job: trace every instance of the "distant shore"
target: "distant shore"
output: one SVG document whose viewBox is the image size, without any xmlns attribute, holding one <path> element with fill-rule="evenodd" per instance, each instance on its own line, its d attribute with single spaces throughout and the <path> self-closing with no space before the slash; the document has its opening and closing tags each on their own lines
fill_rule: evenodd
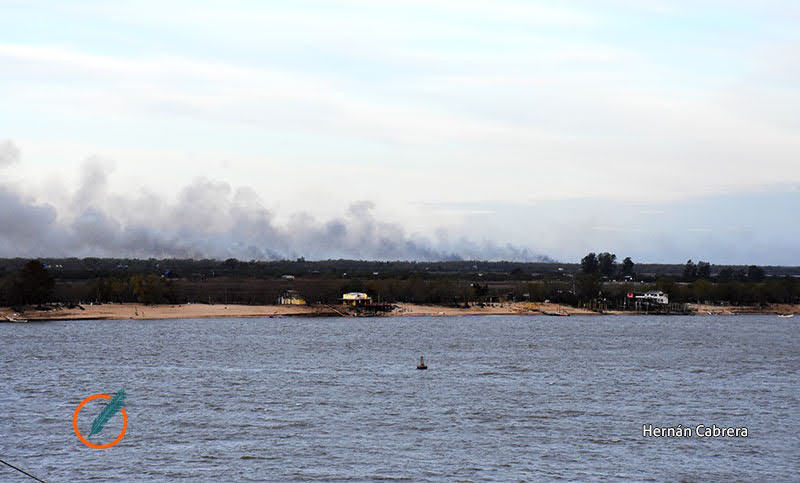
<svg viewBox="0 0 800 483">
<path fill-rule="evenodd" d="M 173 304 L 157 305 L 127 304 L 82 305 L 75 308 L 60 308 L 48 311 L 31 309 L 19 314 L 7 307 L 0 308 L 0 322 L 6 322 L 8 318 L 35 321 L 58 320 L 143 320 L 166 319 L 283 317 L 301 316 L 312 317 L 347 317 L 356 315 L 345 307 L 338 305 L 246 305 L 224 304 Z M 458 316 L 503 315 L 637 315 L 642 313 L 626 311 L 605 311 L 601 313 L 560 304 L 519 302 L 457 308 L 444 306 L 398 303 L 393 311 L 380 314 L 386 316 Z M 690 304 L 689 309 L 696 315 L 780 314 L 800 313 L 800 305 L 774 305 L 766 307 L 742 306 L 721 306 Z"/>
</svg>

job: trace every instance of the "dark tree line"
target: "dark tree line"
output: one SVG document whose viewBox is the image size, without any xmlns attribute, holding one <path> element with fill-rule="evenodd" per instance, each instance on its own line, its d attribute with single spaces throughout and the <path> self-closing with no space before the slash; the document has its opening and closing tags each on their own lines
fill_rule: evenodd
<svg viewBox="0 0 800 483">
<path fill-rule="evenodd" d="M 742 270 L 736 270 L 729 268 L 722 268 L 715 278 L 711 272 L 711 266 L 709 262 L 699 261 L 695 264 L 690 258 L 684 266 L 682 280 L 685 282 L 692 282 L 696 280 L 715 280 L 720 282 L 737 281 L 762 282 L 766 277 L 764 269 L 755 265 L 751 265 Z"/>
<path fill-rule="evenodd" d="M 0 287 L 0 303 L 4 303 L 4 305 L 25 305 L 38 304 L 49 302 L 51 298 L 55 284 L 55 280 L 39 260 L 31 260 L 25 264 L 15 275 L 6 278 Z"/>
<path fill-rule="evenodd" d="M 626 257 L 622 262 L 621 271 L 618 270 L 617 258 L 616 254 L 605 252 L 597 254 L 591 252 L 581 259 L 581 269 L 582 273 L 590 275 L 597 274 L 610 278 L 614 276 L 619 272 L 624 276 L 633 276 L 635 264 L 630 257 Z"/>
<path fill-rule="evenodd" d="M 654 288 L 665 290 L 674 302 L 705 302 L 741 305 L 769 303 L 800 303 L 800 278 L 767 276 L 762 268 L 754 265 L 734 268 L 722 267 L 716 275 L 708 262 L 686 263 L 684 273 L 648 278 L 652 283 L 642 284 L 641 279 L 635 285 L 625 280 L 611 281 L 617 275 L 633 275 L 637 265 L 628 257 L 619 265 L 614 254 L 604 252 L 599 254 L 590 253 L 580 261 L 584 273 L 562 273 L 557 276 L 535 279 L 525 264 L 515 266 L 503 277 L 478 276 L 471 268 L 458 278 L 441 277 L 426 270 L 391 278 L 369 276 L 352 278 L 309 276 L 288 280 L 250 275 L 253 265 L 231 259 L 212 266 L 235 270 L 234 274 L 209 278 L 176 277 L 172 271 L 126 273 L 120 269 L 117 275 L 78 279 L 54 279 L 53 275 L 60 273 L 35 260 L 19 263 L 15 271 L 0 273 L 0 306 L 20 306 L 52 302 L 75 303 L 84 302 L 197 303 L 273 304 L 287 290 L 297 290 L 311 303 L 337 303 L 343 292 L 365 291 L 378 301 L 444 304 L 458 304 L 506 300 L 550 301 L 569 304 L 580 304 L 590 300 L 623 297 L 630 290 L 644 291 Z"/>
</svg>

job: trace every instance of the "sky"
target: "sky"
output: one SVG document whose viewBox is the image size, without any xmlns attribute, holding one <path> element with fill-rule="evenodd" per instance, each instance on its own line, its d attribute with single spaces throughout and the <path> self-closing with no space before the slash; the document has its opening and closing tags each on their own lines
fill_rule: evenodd
<svg viewBox="0 0 800 483">
<path fill-rule="evenodd" d="M 305 258 L 578 260 L 589 251 L 607 251 L 642 262 L 682 263 L 691 258 L 720 264 L 800 264 L 800 2 L 771 0 L 585 0 L 549 2 L 497 0 L 135 2 L 0 0 L 0 256 L 181 256 L 248 259 Z"/>
</svg>

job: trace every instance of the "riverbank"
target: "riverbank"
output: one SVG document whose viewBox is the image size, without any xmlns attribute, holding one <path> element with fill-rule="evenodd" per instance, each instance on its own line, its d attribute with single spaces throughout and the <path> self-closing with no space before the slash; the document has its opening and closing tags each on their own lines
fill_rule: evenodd
<svg viewBox="0 0 800 483">
<path fill-rule="evenodd" d="M 346 308 L 338 305 L 249 305 L 217 304 L 144 305 L 140 304 L 102 304 L 50 310 L 27 310 L 20 315 L 9 308 L 0 308 L 0 321 L 6 321 L 7 317 L 34 321 L 57 320 L 82 320 L 173 319 L 243 317 L 288 317 L 295 316 L 318 317 L 336 317 L 357 315 Z M 585 309 L 550 303 L 521 303 L 491 304 L 466 308 L 458 308 L 443 306 L 397 303 L 395 309 L 384 315 L 399 316 L 448 316 L 491 315 L 599 315 L 599 313 Z M 800 305 L 775 305 L 767 307 L 740 306 L 736 307 L 689 304 L 690 311 L 697 315 L 779 314 L 800 313 Z M 606 311 L 605 315 L 636 315 L 636 312 Z"/>
</svg>

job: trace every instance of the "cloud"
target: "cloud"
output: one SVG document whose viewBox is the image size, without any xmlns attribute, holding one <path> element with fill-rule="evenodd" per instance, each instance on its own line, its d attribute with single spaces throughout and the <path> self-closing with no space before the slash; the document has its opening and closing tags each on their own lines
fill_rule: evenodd
<svg viewBox="0 0 800 483">
<path fill-rule="evenodd" d="M 650 250 L 659 260 L 694 239 L 736 257 L 747 255 L 721 236 L 685 229 L 705 226 L 703 219 L 687 224 L 657 203 L 774 189 L 800 182 L 797 65 L 797 7 L 786 2 L 731 1 L 721 10 L 719 0 L 615 0 L 563 3 L 503 0 L 376 2 L 357 0 L 252 4 L 244 8 L 188 2 L 92 2 L 48 4 L 34 0 L 0 18 L 8 33 L 0 45 L 1 91 L 15 93 L 3 101 L 4 118 L 13 120 L 15 137 L 26 140 L 26 164 L 12 174 L 28 180 L 5 193 L 18 209 L 55 210 L 52 228 L 64 243 L 46 246 L 72 253 L 237 253 L 242 257 L 355 254 L 405 257 L 530 256 L 514 247 L 531 245 L 567 260 L 598 244 L 627 243 L 628 250 Z M 563 210 L 570 199 L 589 199 L 588 204 L 611 211 L 615 200 L 642 201 L 642 212 L 628 222 Z M 513 205 L 553 199 L 554 217 L 541 209 L 508 217 L 509 207 L 469 205 L 487 199 Z M 47 177 L 70 178 L 80 176 L 76 191 L 25 195 Z M 57 24 L 90 27 L 23 34 L 15 25 Z M 796 218 L 762 227 L 762 238 L 780 239 Z M 793 252 L 759 240 L 760 246 L 784 261 Z M 79 171 L 77 161 L 87 153 L 103 153 Z M 36 250 L 37 244 L 20 244 L 7 251 Z M 109 168 L 104 157 L 117 159 L 116 169 Z M 156 192 L 134 191 L 142 183 Z M 658 219 L 664 230 L 646 224 Z"/>
<path fill-rule="evenodd" d="M 329 175 L 344 166 L 376 165 L 401 177 L 406 167 L 425 160 L 426 178 L 419 183 L 455 176 L 466 191 L 486 190 L 487 196 L 511 200 L 526 192 L 533 181 L 541 197 L 570 195 L 684 198 L 800 178 L 795 158 L 800 150 L 790 106 L 797 105 L 794 86 L 779 91 L 755 85 L 742 97 L 743 90 L 709 80 L 682 65 L 664 66 L 659 58 L 628 46 L 594 44 L 572 40 L 522 39 L 495 52 L 416 48 L 399 57 L 393 46 L 375 45 L 373 58 L 389 56 L 388 64 L 372 67 L 406 73 L 379 83 L 348 71 L 316 73 L 281 66 L 168 53 L 128 57 L 59 46 L 0 44 L 0 59 L 24 82 L 6 81 L 26 103 L 45 104 L 55 112 L 93 112 L 98 119 L 108 115 L 139 130 L 151 144 L 165 142 L 155 125 L 177 132 L 202 127 L 219 135 L 207 137 L 201 142 L 230 157 L 245 145 L 257 152 L 273 152 L 288 141 L 285 151 Z M 625 179 L 647 179 L 658 166 L 661 183 L 621 183 Z M 262 139 L 237 142 L 251 132 L 265 133 Z M 174 141 L 176 150 L 186 149 L 187 135 Z M 351 154 L 346 161 L 331 161 L 344 150 Z M 453 188 L 444 187 L 443 194 L 458 197 Z M 464 174 L 482 169 L 481 179 Z M 756 158 L 763 169 L 750 168 Z M 684 88 L 695 82 L 704 87 Z"/>
<path fill-rule="evenodd" d="M 15 163 L 19 161 L 20 157 L 20 150 L 12 140 L 6 140 L 0 143 L 0 168 L 8 166 Z"/>
</svg>

